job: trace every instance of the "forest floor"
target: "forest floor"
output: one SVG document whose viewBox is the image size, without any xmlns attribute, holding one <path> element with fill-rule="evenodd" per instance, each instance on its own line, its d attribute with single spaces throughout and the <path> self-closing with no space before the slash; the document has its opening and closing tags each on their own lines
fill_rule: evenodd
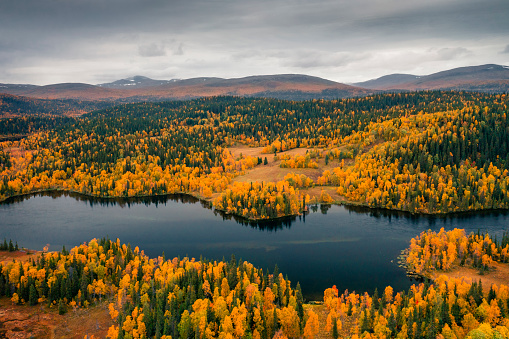
<svg viewBox="0 0 509 339">
<path fill-rule="evenodd" d="M 56 338 L 67 338 L 80 339 L 86 337 L 105 338 L 109 328 L 113 323 L 111 320 L 107 306 L 108 302 L 103 302 L 96 306 L 73 310 L 69 310 L 65 315 L 58 315 L 58 306 L 49 307 L 45 304 L 32 306 L 24 305 L 13 305 L 9 299 L 4 297 L 0 299 L 0 338 Z"/>
<path fill-rule="evenodd" d="M 0 262 L 5 263 L 13 260 L 13 259 L 24 262 L 33 258 L 35 259 L 41 252 L 42 251 L 26 250 L 25 249 L 21 250 L 12 252 L 4 251 L 0 251 Z"/>
<path fill-rule="evenodd" d="M 318 318 L 320 326 L 319 331 L 315 338 L 318 339 L 328 339 L 332 338 L 332 333 L 326 330 L 328 311 L 327 307 L 324 304 L 321 303 L 317 304 L 306 304 L 303 306 L 305 311 L 311 310 L 318 315 Z M 339 338 L 348 338 L 351 334 L 357 324 L 358 319 L 354 317 L 347 317 L 342 324 L 342 328 L 338 330 Z"/>
<path fill-rule="evenodd" d="M 109 327 L 113 325 L 106 302 L 103 302 L 98 305 L 74 310 L 70 308 L 67 313 L 63 315 L 59 315 L 57 306 L 48 307 L 46 303 L 33 306 L 23 305 L 13 305 L 9 298 L 3 297 L 0 300 L 0 339 L 5 338 L 13 339 L 36 338 L 72 338 L 81 339 L 86 335 L 97 338 L 105 338 Z M 22 251 L 8 252 L 0 251 L 0 262 L 6 263 L 13 260 L 27 261 L 38 256 L 42 252 L 32 251 Z"/>
<path fill-rule="evenodd" d="M 461 279 L 469 283 L 474 282 L 482 281 L 483 289 L 486 294 L 489 290 L 490 286 L 495 284 L 498 285 L 505 284 L 505 285 L 509 284 L 509 264 L 506 264 L 494 262 L 491 269 L 483 274 L 479 274 L 479 269 L 473 269 L 475 268 L 457 266 L 448 272 L 433 272 L 430 276 L 433 280 L 437 279 L 439 276 L 444 275 L 450 278 Z"/>
</svg>

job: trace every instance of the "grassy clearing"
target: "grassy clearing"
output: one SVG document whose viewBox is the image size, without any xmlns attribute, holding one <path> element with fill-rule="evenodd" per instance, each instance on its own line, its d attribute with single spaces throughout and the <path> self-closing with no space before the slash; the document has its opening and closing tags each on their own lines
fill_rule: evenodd
<svg viewBox="0 0 509 339">
<path fill-rule="evenodd" d="M 325 166 L 325 158 L 316 158 L 312 160 L 318 164 L 318 168 L 280 168 L 281 160 L 275 160 L 274 154 L 266 154 L 262 153 L 263 147 L 236 146 L 228 149 L 237 157 L 244 156 L 261 157 L 263 160 L 266 156 L 268 163 L 267 165 L 259 165 L 254 168 L 249 170 L 243 175 L 237 177 L 232 181 L 239 182 L 275 182 L 283 180 L 286 175 L 290 173 L 303 174 L 315 181 L 322 175 L 325 170 L 331 170 L 340 165 L 338 160 L 331 161 Z M 304 188 L 299 189 L 304 193 L 310 195 L 312 201 L 319 202 L 322 191 L 324 191 L 331 196 L 335 203 L 343 203 L 346 199 L 336 193 L 336 187 L 324 186 L 316 186 L 318 187 Z M 299 148 L 290 150 L 283 152 L 277 152 L 281 156 L 287 154 L 291 156 L 299 155 L 302 156 L 313 149 L 309 148 Z M 345 159 L 345 165 L 349 165 L 353 164 L 353 159 Z M 314 149 L 318 151 L 323 151 L 323 149 Z"/>
<path fill-rule="evenodd" d="M 442 275 L 444 275 L 450 278 L 461 279 L 469 283 L 474 282 L 482 281 L 483 288 L 485 293 L 489 291 L 490 286 L 495 284 L 498 285 L 505 284 L 506 286 L 509 282 L 509 265 L 501 263 L 495 262 L 491 265 L 493 268 L 483 274 L 484 275 L 479 274 L 479 269 L 476 269 L 468 267 L 455 266 L 451 271 L 447 272 L 435 272 L 430 275 L 432 279 L 435 279 Z"/>
<path fill-rule="evenodd" d="M 33 257 L 35 259 L 38 255 L 42 253 L 41 251 L 27 250 L 20 250 L 18 251 L 11 252 L 5 251 L 0 251 L 0 262 L 4 263 L 4 264 L 14 259 L 18 261 L 24 262 L 29 260 Z"/>
</svg>

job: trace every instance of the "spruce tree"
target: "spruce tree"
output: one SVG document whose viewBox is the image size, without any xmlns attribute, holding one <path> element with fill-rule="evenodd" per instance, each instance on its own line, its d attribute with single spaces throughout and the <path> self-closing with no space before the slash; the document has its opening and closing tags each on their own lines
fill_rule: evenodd
<svg viewBox="0 0 509 339">
<path fill-rule="evenodd" d="M 32 284 L 30 285 L 29 296 L 29 304 L 32 306 L 36 305 L 38 302 L 38 294 L 36 289 L 34 285 Z"/>
</svg>

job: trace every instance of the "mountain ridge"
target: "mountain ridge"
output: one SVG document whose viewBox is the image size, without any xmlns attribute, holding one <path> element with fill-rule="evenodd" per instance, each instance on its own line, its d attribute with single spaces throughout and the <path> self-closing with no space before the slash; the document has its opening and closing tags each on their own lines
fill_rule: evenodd
<svg viewBox="0 0 509 339">
<path fill-rule="evenodd" d="M 389 74 L 378 78 L 351 84 L 347 84 L 309 75 L 297 74 L 256 75 L 237 78 L 201 77 L 185 79 L 157 80 L 138 75 L 110 82 L 95 85 L 82 83 L 63 83 L 40 86 L 27 84 L 0 84 L 0 93 L 29 97 L 37 99 L 69 99 L 91 101 L 104 101 L 127 102 L 174 100 L 190 99 L 202 97 L 226 95 L 253 97 L 264 97 L 291 100 L 334 99 L 362 96 L 379 92 L 394 91 L 441 90 L 460 90 L 499 93 L 509 92 L 509 66 L 487 64 L 476 66 L 460 67 L 425 75 L 401 74 Z"/>
<path fill-rule="evenodd" d="M 442 71 L 426 75 L 398 74 L 391 74 L 367 81 L 354 83 L 352 85 L 365 88 L 384 91 L 389 90 L 408 90 L 412 91 L 421 90 L 429 90 L 444 89 L 492 92 L 505 92 L 509 91 L 509 66 L 490 64 L 484 65 L 460 67 Z"/>
<path fill-rule="evenodd" d="M 276 75 L 260 75 L 229 79 L 210 77 L 202 77 L 186 79 L 156 80 L 141 76 L 136 76 L 98 85 L 94 85 L 79 83 L 68 83 L 39 86 L 31 85 L 0 84 L 0 92 L 21 96 L 26 96 L 41 99 L 109 100 L 130 101 L 187 99 L 192 98 L 223 95 L 246 96 L 262 96 L 298 100 L 305 96 L 305 99 L 321 98 L 334 99 L 369 94 L 373 91 L 316 77 L 299 74 L 278 74 Z"/>
<path fill-rule="evenodd" d="M 97 84 L 96 86 L 107 88 L 115 89 L 138 88 L 143 88 L 157 86 L 162 85 L 173 82 L 177 81 L 180 79 L 164 80 L 157 80 L 146 77 L 141 75 L 138 75 L 127 78 L 121 79 L 108 83 Z"/>
</svg>

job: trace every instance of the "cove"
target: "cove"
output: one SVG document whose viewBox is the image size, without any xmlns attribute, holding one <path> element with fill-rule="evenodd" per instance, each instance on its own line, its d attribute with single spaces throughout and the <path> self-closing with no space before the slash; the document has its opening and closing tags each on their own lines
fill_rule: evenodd
<svg viewBox="0 0 509 339">
<path fill-rule="evenodd" d="M 178 256 L 203 257 L 212 260 L 229 260 L 233 254 L 237 260 L 246 260 L 261 268 L 273 271 L 275 266 L 295 284 L 300 282 L 304 296 L 307 300 L 321 300 L 325 289 L 334 285 L 341 291 L 373 292 L 375 288 L 381 290 L 390 284 L 395 290 L 406 289 L 413 283 L 397 263 L 397 256 L 407 247 L 411 238 L 428 229 L 438 231 L 442 226 L 446 229 L 463 228 L 469 233 L 473 231 L 488 232 L 499 237 L 509 229 L 509 214 L 505 211 L 479 212 L 438 217 L 428 216 L 414 216 L 404 213 L 353 207 L 324 205 L 311 206 L 309 215 L 264 222 L 247 222 L 211 209 L 208 204 L 188 196 L 183 195 L 135 199 L 99 199 L 61 192 L 50 192 L 8 199 L 0 205 L 0 240 L 10 239 L 27 248 L 41 250 L 46 244 L 50 244 L 50 250 L 60 250 L 65 245 L 67 249 L 94 238 L 107 237 L 137 246 L 149 256 L 154 257 L 164 254 L 167 259 Z"/>
</svg>

